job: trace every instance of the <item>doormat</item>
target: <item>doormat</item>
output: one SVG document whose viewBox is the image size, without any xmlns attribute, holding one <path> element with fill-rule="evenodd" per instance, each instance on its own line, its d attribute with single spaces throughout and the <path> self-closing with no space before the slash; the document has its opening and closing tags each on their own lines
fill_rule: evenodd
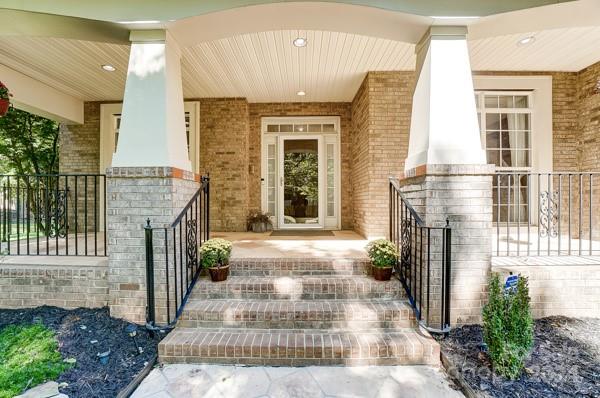
<svg viewBox="0 0 600 398">
<path fill-rule="evenodd" d="M 332 231 L 328 230 L 277 230 L 272 232 L 270 236 L 277 237 L 291 236 L 306 237 L 333 237 L 335 236 Z"/>
</svg>

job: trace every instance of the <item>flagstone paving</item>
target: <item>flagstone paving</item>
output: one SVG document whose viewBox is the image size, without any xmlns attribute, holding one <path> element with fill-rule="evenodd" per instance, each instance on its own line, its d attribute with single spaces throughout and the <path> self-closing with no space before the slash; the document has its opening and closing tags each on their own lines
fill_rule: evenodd
<svg viewBox="0 0 600 398">
<path fill-rule="evenodd" d="M 133 394 L 131 398 L 201 398 L 364 398 L 411 397 L 428 398 L 461 398 L 462 394 L 452 388 L 445 374 L 439 368 L 424 366 L 315 367 L 254 367 L 211 365 L 173 364 L 155 368 Z"/>
</svg>

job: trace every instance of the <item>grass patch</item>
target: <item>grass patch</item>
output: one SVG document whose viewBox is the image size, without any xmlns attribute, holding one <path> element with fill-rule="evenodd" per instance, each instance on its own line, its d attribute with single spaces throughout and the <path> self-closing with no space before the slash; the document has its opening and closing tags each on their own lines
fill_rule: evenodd
<svg viewBox="0 0 600 398">
<path fill-rule="evenodd" d="M 10 325 L 0 331 L 0 398 L 10 398 L 21 393 L 26 388 L 30 388 L 44 382 L 57 379 L 64 370 L 68 369 L 70 365 L 63 362 L 61 355 L 58 350 L 58 343 L 53 332 L 40 324 L 31 325 Z"/>
</svg>

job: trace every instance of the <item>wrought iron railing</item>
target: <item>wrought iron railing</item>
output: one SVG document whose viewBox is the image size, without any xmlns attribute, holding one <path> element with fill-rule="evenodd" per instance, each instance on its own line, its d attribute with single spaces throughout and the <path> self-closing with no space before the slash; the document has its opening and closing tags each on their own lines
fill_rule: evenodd
<svg viewBox="0 0 600 398">
<path fill-rule="evenodd" d="M 421 326 L 434 333 L 446 333 L 450 330 L 451 260 L 451 229 L 447 220 L 444 226 L 436 227 L 426 226 L 417 212 L 404 196 L 396 179 L 390 177 L 389 188 L 389 233 L 390 239 L 397 247 L 399 254 L 399 259 L 394 270 L 403 285 L 415 314 L 417 320 Z"/>
<path fill-rule="evenodd" d="M 201 270 L 198 251 L 203 242 L 209 239 L 210 231 L 210 186 L 208 177 L 202 177 L 201 185 L 180 213 L 171 224 L 165 227 L 152 227 L 148 218 L 145 228 L 147 307 L 147 327 L 152 330 L 161 325 L 168 327 L 172 327 L 180 316 L 198 278 Z"/>
<path fill-rule="evenodd" d="M 106 218 L 105 207 L 106 177 L 101 174 L 42 174 L 38 175 L 0 175 L 0 255 L 47 255 L 106 256 Z"/>
<path fill-rule="evenodd" d="M 493 256 L 519 256 L 596 255 L 600 254 L 600 231 L 597 227 L 600 221 L 600 211 L 597 211 L 600 185 L 600 173 L 587 172 L 581 173 L 562 172 L 544 173 L 518 172 L 497 172 L 494 177 L 492 190 L 494 231 Z"/>
</svg>

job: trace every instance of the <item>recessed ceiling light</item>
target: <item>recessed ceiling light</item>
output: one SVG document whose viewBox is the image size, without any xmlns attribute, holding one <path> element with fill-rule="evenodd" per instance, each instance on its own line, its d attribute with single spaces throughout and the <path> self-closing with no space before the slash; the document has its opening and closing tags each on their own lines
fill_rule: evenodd
<svg viewBox="0 0 600 398">
<path fill-rule="evenodd" d="M 109 64 L 105 64 L 101 66 L 103 70 L 111 72 L 115 71 L 116 69 L 115 67 Z"/>
<path fill-rule="evenodd" d="M 304 96 L 307 94 L 303 91 L 298 91 L 297 94 L 299 96 Z"/>
<path fill-rule="evenodd" d="M 523 38 L 518 41 L 518 45 L 527 45 L 532 43 L 535 41 L 535 37 L 533 36 L 528 36 Z"/>
<path fill-rule="evenodd" d="M 297 37 L 293 42 L 294 46 L 299 47 L 305 47 L 307 44 L 307 39 L 302 37 Z"/>
</svg>

